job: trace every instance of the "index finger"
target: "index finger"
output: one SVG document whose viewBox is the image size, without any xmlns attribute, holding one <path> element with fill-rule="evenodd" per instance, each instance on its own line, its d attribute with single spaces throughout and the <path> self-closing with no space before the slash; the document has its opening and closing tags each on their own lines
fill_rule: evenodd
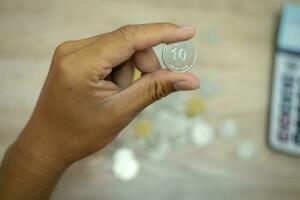
<svg viewBox="0 0 300 200">
<path fill-rule="evenodd" d="M 111 68 L 120 64 L 129 59 L 135 52 L 150 48 L 157 45 L 161 43 L 170 43 L 189 39 L 193 37 L 195 33 L 195 28 L 188 26 L 179 26 L 174 24 L 166 23 L 153 23 L 155 24 L 132 25 L 124 26 L 112 32 L 104 34 L 103 36 L 89 45 L 83 48 L 76 52 L 77 55 L 73 57 L 80 59 L 85 63 L 89 62 L 91 65 L 100 67 Z"/>
</svg>

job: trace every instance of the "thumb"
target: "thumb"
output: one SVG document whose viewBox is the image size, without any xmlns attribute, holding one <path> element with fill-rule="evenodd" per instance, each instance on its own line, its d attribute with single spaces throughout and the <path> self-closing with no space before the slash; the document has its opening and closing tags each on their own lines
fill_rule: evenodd
<svg viewBox="0 0 300 200">
<path fill-rule="evenodd" d="M 175 91 L 184 90 L 194 90 L 199 88 L 199 81 L 197 77 L 190 73 L 175 72 L 171 72 L 167 70 L 158 70 L 158 71 L 144 75 L 140 79 L 136 81 L 113 98 L 113 103 L 116 110 L 121 111 L 121 116 L 135 115 L 149 105 L 158 100 L 166 96 Z"/>
</svg>

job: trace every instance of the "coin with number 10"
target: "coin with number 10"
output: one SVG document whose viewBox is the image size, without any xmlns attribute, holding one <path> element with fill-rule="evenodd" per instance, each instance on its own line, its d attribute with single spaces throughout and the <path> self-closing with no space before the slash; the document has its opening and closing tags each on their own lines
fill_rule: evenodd
<svg viewBox="0 0 300 200">
<path fill-rule="evenodd" d="M 191 42 L 189 41 L 182 41 L 184 42 L 180 42 L 168 44 L 164 46 L 162 54 L 162 59 L 164 64 L 169 70 L 174 71 L 185 72 L 191 70 L 196 59 L 196 55 L 195 50 Z"/>
</svg>

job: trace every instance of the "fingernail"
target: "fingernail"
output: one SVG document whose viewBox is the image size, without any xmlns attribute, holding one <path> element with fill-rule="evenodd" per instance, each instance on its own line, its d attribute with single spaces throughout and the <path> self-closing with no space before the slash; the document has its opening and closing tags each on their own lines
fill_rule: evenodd
<svg viewBox="0 0 300 200">
<path fill-rule="evenodd" d="M 180 27 L 184 29 L 195 30 L 195 28 L 191 26 L 185 25 L 180 25 Z"/>
<path fill-rule="evenodd" d="M 177 91 L 184 90 L 194 90 L 199 88 L 199 85 L 196 85 L 187 81 L 179 81 L 175 83 L 174 86 L 175 90 L 179 90 Z"/>
<path fill-rule="evenodd" d="M 180 26 L 183 30 L 191 32 L 195 32 L 195 28 L 191 26 L 183 25 Z"/>
</svg>

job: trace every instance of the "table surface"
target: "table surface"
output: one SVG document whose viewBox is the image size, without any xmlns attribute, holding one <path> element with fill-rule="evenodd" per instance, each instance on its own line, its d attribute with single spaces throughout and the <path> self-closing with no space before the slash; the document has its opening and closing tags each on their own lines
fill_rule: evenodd
<svg viewBox="0 0 300 200">
<path fill-rule="evenodd" d="M 239 135 L 229 140 L 217 139 L 209 148 L 185 148 L 172 154 L 163 162 L 142 161 L 142 171 L 137 178 L 129 182 L 120 182 L 112 176 L 110 160 L 99 153 L 72 166 L 64 176 L 54 194 L 53 199 L 175 199 L 279 199 L 300 199 L 300 159 L 270 150 L 266 142 L 268 111 L 274 48 L 277 24 L 283 0 L 175 0 L 125 0 L 112 0 L 108 1 L 92 0 L 87 1 L 59 0 L 45 2 L 32 0 L 22 1 L 0 1 L 0 92 L 0 157 L 2 157 L 6 148 L 18 135 L 31 113 L 46 75 L 54 48 L 60 43 L 66 40 L 81 38 L 105 32 L 126 24 L 165 21 L 196 26 L 197 34 L 193 41 L 198 52 L 197 68 L 193 71 L 201 78 L 213 80 L 218 85 L 218 92 L 206 102 L 211 117 L 217 120 L 233 118 L 237 121 L 240 131 Z M 252 161 L 244 161 L 237 158 L 236 149 L 239 143 L 249 139 L 257 142 L 257 154 Z"/>
</svg>

